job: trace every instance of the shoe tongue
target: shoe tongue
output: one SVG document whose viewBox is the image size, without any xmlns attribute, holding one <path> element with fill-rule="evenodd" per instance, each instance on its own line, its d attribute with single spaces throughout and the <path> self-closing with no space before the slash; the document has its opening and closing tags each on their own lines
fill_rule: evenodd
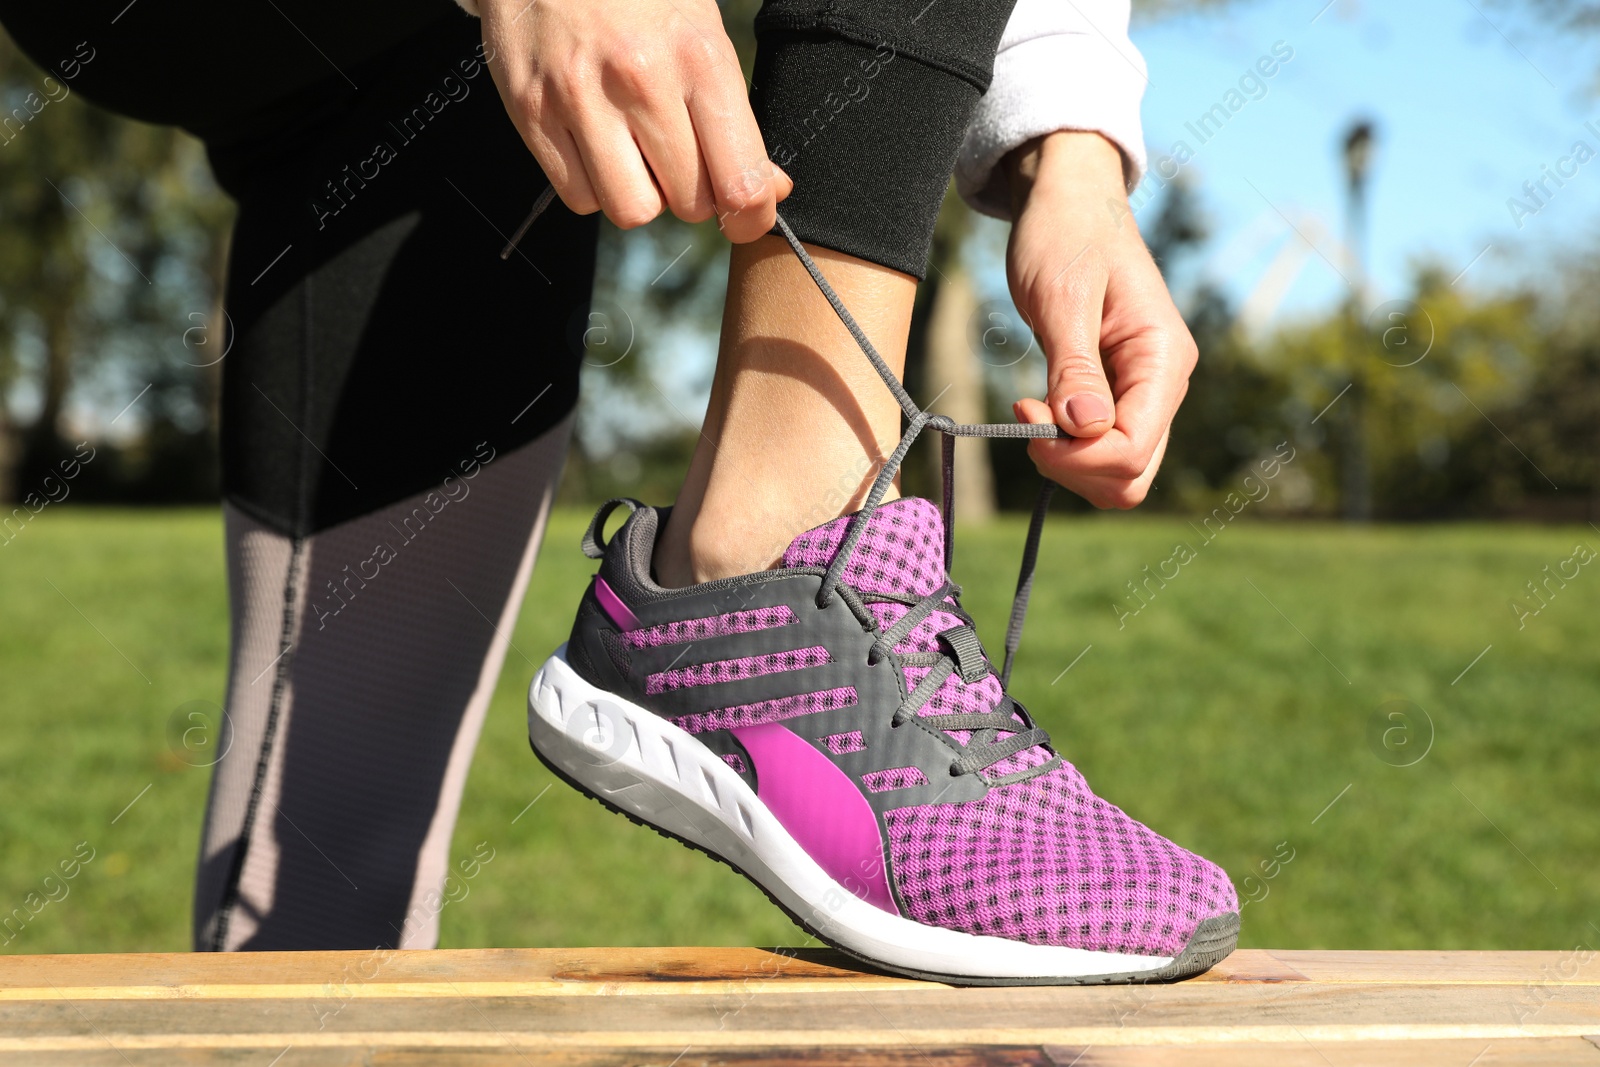
<svg viewBox="0 0 1600 1067">
<path fill-rule="evenodd" d="M 939 588 L 945 580 L 943 523 L 939 508 L 926 498 L 906 497 L 881 505 L 870 515 L 840 578 L 847 584 L 861 592 L 924 596 Z M 828 567 L 834 560 L 856 515 L 833 520 L 798 536 L 783 554 L 781 567 Z"/>
</svg>

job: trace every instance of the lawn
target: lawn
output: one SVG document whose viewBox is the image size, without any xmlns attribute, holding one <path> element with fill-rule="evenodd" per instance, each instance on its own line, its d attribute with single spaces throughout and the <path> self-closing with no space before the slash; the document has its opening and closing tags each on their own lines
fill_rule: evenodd
<svg viewBox="0 0 1600 1067">
<path fill-rule="evenodd" d="M 1223 864 L 1246 897 L 1243 944 L 1274 947 L 1558 949 L 1600 944 L 1600 610 L 1600 565 L 1590 564 L 1520 619 L 1509 603 L 1532 581 L 1600 538 L 1596 529 L 1487 525 L 1372 527 L 1236 522 L 1208 543 L 1181 519 L 1115 515 L 1052 519 L 1013 687 L 1100 792 L 1163 833 Z M 208 773 L 179 758 L 187 704 L 221 697 L 228 640 L 219 515 L 213 510 L 119 511 L 49 508 L 0 551 L 0 702 L 0 915 L 53 896 L 22 929 L 0 932 L 0 952 L 175 950 L 188 947 L 190 885 Z M 803 943 L 805 938 L 752 887 L 723 867 L 612 815 L 553 780 L 527 750 L 523 691 L 540 658 L 564 637 L 573 604 L 593 566 L 576 551 L 585 514 L 559 512 L 514 637 L 510 653 L 468 785 L 455 851 L 463 857 L 487 841 L 495 857 L 442 916 L 445 946 Z M 992 649 L 999 648 L 1024 527 L 1011 519 L 959 532 L 957 574 Z M 1176 576 L 1134 600 L 1126 586 L 1148 567 Z M 1193 550 L 1186 564 L 1169 563 L 1180 540 Z M 76 878 L 45 882 L 66 861 Z"/>
</svg>

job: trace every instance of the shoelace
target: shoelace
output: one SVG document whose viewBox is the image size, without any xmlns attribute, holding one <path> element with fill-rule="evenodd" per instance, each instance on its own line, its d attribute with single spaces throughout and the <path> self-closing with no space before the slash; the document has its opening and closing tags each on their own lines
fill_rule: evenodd
<svg viewBox="0 0 1600 1067">
<path fill-rule="evenodd" d="M 822 608 L 838 595 L 869 631 L 878 627 L 866 604 L 874 602 L 906 603 L 911 609 L 873 643 L 872 658 L 893 655 L 902 666 L 927 666 L 932 668 L 896 710 L 890 724 L 896 729 L 911 721 L 936 731 L 974 730 L 951 767 L 952 775 L 979 773 L 1026 749 L 1050 743 L 1047 732 L 1035 725 L 1025 708 L 1005 693 L 1025 620 L 1044 521 L 1057 483 L 1044 479 L 1031 517 L 1005 639 L 1003 667 L 999 674 L 1003 694 L 1001 702 L 988 713 L 951 713 L 921 716 L 917 713 L 951 674 L 961 672 L 964 683 L 979 680 L 990 672 L 969 619 L 954 600 L 961 590 L 950 581 L 921 599 L 862 593 L 841 582 L 842 573 L 913 443 L 925 428 L 944 433 L 941 455 L 945 574 L 951 571 L 954 547 L 954 438 L 1058 438 L 1062 431 L 1053 424 L 965 424 L 920 410 L 848 310 L 780 213 L 776 218 L 777 227 L 902 410 L 909 423 L 898 445 L 882 466 L 861 509 L 854 516 L 818 590 L 817 605 Z M 965 625 L 938 635 L 950 652 L 895 654 L 892 648 L 935 610 L 956 615 Z M 505 260 L 554 198 L 553 186 L 546 188 L 500 254 Z M 1003 775 L 984 778 L 990 785 L 1002 785 L 1047 773 L 1063 761 L 1054 753 L 1048 761 Z M 1010 733 L 1003 741 L 995 739 L 1002 730 Z"/>
<path fill-rule="evenodd" d="M 968 614 L 959 606 L 960 587 L 947 579 L 942 586 L 922 598 L 884 593 L 864 593 L 841 581 L 834 592 L 846 602 L 868 633 L 879 629 L 879 623 L 866 606 L 872 603 L 899 603 L 910 608 L 901 618 L 880 633 L 869 652 L 869 664 L 888 657 L 900 668 L 928 667 L 928 671 L 896 709 L 889 723 L 895 730 L 911 722 L 961 751 L 949 768 L 952 775 L 983 772 L 1018 753 L 1050 742 L 1047 732 L 1033 724 L 1025 709 L 1004 692 L 998 704 L 988 712 L 935 713 L 924 716 L 918 713 L 953 674 L 967 684 L 978 682 L 992 673 Z M 896 653 L 893 649 L 935 610 L 958 618 L 961 624 L 939 633 L 935 639 L 950 651 Z M 1007 784 L 1050 771 L 1062 761 L 1054 754 L 1049 760 L 1003 775 L 983 777 L 991 785 Z M 944 732 L 957 730 L 973 732 L 964 745 Z"/>
<path fill-rule="evenodd" d="M 951 774 L 978 773 L 1019 752 L 1049 742 L 1048 734 L 1033 723 L 1025 708 L 1006 694 L 992 712 L 917 716 L 917 712 L 950 675 L 960 670 L 964 682 L 974 682 L 989 673 L 964 612 L 945 600 L 960 591 L 949 581 L 940 589 L 910 603 L 911 611 L 875 641 L 872 653 L 882 656 L 934 610 L 949 611 L 968 625 L 939 635 L 952 651 L 897 656 L 904 666 L 920 666 L 924 657 L 933 657 L 930 671 L 894 713 L 894 727 L 914 719 L 938 730 L 976 730 L 951 768 Z M 865 597 L 841 582 L 844 570 L 910 448 L 926 427 L 945 434 L 941 455 L 945 574 L 951 571 L 954 549 L 954 443 L 957 436 L 996 438 L 1051 438 L 1061 436 L 1055 424 L 965 424 L 920 410 L 868 338 L 781 215 L 776 216 L 778 228 L 909 421 L 900 442 L 882 466 L 861 509 L 855 514 L 818 590 L 819 608 L 846 589 L 845 601 L 897 600 L 879 595 Z M 1057 483 L 1045 478 L 1031 517 L 1004 645 L 1005 656 L 999 676 L 1003 692 L 1006 688 L 1023 629 L 1045 517 Z M 1047 762 L 986 780 L 997 786 L 1047 773 L 1062 762 L 1054 753 Z M 995 740 L 999 731 L 1015 731 L 1003 740 Z"/>
</svg>

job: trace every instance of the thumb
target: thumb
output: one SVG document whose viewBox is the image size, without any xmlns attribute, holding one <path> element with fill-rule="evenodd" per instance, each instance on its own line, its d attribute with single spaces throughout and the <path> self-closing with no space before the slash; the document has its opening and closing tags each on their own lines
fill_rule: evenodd
<svg viewBox="0 0 1600 1067">
<path fill-rule="evenodd" d="M 775 187 L 776 200 L 781 202 L 793 191 L 794 183 L 784 170 L 775 163 L 769 162 L 769 166 Z"/>
<path fill-rule="evenodd" d="M 1115 422 L 1115 401 L 1101 360 L 1099 344 L 1105 288 L 1103 276 L 1096 284 L 1073 284 L 1056 289 L 1057 299 L 1038 313 L 1048 372 L 1048 408 L 1055 422 L 1066 432 L 1077 437 L 1098 437 L 1112 428 Z"/>
</svg>

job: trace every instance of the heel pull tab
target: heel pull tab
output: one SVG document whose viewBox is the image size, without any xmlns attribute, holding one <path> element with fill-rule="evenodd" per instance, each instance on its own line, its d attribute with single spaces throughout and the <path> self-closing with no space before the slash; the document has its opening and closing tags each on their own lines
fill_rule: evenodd
<svg viewBox="0 0 1600 1067">
<path fill-rule="evenodd" d="M 603 557 L 608 544 L 604 539 L 604 527 L 612 512 L 619 506 L 627 506 L 630 516 L 645 506 L 641 501 L 633 498 L 622 497 L 609 499 L 600 506 L 581 539 L 580 546 L 584 554 L 589 558 L 597 560 Z"/>
</svg>

